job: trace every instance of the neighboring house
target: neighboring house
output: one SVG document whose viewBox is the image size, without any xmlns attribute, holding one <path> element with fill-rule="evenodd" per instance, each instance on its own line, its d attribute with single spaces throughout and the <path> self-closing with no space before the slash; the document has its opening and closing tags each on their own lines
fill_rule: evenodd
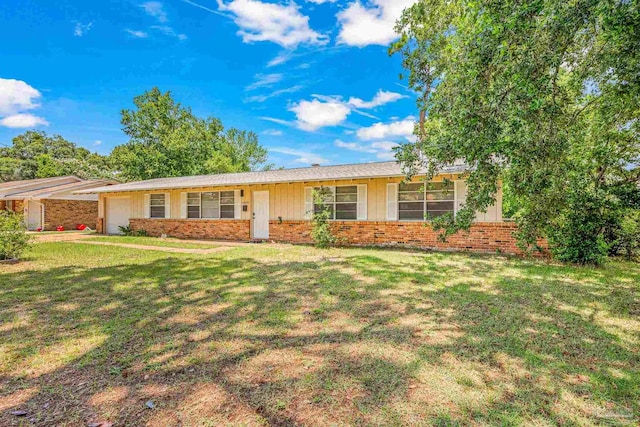
<svg viewBox="0 0 640 427">
<path fill-rule="evenodd" d="M 464 165 L 456 165 L 445 169 L 428 186 L 420 182 L 404 183 L 401 168 L 396 162 L 373 163 L 332 166 L 315 166 L 306 168 L 157 179 L 115 185 L 81 192 L 99 194 L 99 215 L 98 230 L 108 234 L 119 233 L 119 226 L 129 226 L 135 230 L 144 230 L 152 236 L 166 235 L 182 238 L 240 240 L 266 240 L 297 243 L 310 243 L 310 218 L 314 209 L 312 193 L 314 187 L 328 187 L 331 193 L 325 202 L 333 214 L 333 229 L 346 245 L 403 245 L 448 250 L 463 250 L 516 252 L 513 223 L 502 222 L 502 193 L 498 192 L 496 205 L 479 214 L 469 233 L 459 233 L 442 242 L 424 219 L 426 214 L 433 216 L 456 212 L 466 199 L 466 186 L 463 176 L 466 169 Z M 445 177 L 450 181 L 449 185 L 442 182 Z"/>
<path fill-rule="evenodd" d="M 7 182 L 0 183 L 0 210 L 10 210 L 23 213 L 28 230 L 54 230 L 59 226 L 63 226 L 66 230 L 75 229 L 77 225 L 84 224 L 92 229 L 96 228 L 98 213 L 98 196 L 91 194 L 78 195 L 73 192 L 104 186 L 115 183 L 115 181 L 105 180 L 84 180 L 74 176 L 57 177 Z"/>
</svg>

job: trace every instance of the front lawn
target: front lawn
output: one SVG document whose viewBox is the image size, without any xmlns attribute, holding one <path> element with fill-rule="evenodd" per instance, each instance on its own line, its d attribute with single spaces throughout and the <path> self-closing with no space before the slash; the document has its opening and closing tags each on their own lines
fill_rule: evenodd
<svg viewBox="0 0 640 427">
<path fill-rule="evenodd" d="M 140 245 L 187 249 L 212 249 L 220 246 L 216 244 L 207 242 L 182 241 L 178 239 L 170 238 L 160 238 L 136 236 L 98 236 L 86 239 L 89 241 Z"/>
<path fill-rule="evenodd" d="M 636 425 L 640 411 L 640 264 L 614 262 L 601 269 L 565 267 L 502 257 L 364 249 L 318 250 L 306 247 L 260 245 L 240 247 L 209 255 L 176 254 L 78 243 L 41 243 L 18 265 L 0 266 L 0 425 L 85 426 L 90 422 L 111 421 L 115 426 L 326 425 Z M 27 416 L 11 415 L 14 410 L 26 410 Z"/>
</svg>

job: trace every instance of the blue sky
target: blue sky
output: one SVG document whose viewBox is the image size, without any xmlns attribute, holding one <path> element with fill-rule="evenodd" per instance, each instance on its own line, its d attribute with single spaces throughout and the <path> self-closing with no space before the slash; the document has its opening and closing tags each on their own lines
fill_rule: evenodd
<svg viewBox="0 0 640 427">
<path fill-rule="evenodd" d="M 413 0 L 167 0 L 155 1 L 3 0 L 0 4 L 0 89 L 0 144 L 8 145 L 13 137 L 31 128 L 61 135 L 87 148 L 107 155 L 114 146 L 128 141 L 120 126 L 120 109 L 132 107 L 132 98 L 154 86 L 171 91 L 177 101 L 191 107 L 197 115 L 219 117 L 225 126 L 254 131 L 269 150 L 271 162 L 279 166 L 298 167 L 312 163 L 333 164 L 389 160 L 392 145 L 411 139 L 416 97 L 398 77 L 403 72 L 399 57 L 388 57 L 387 46 L 394 39 L 393 22 Z"/>
</svg>

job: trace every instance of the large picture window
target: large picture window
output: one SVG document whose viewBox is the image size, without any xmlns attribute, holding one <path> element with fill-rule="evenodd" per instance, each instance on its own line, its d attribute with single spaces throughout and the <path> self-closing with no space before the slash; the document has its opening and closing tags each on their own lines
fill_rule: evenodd
<svg viewBox="0 0 640 427">
<path fill-rule="evenodd" d="M 331 219 L 340 220 L 356 220 L 358 216 L 358 185 L 353 186 L 321 187 L 316 187 L 315 190 L 323 192 L 324 198 L 323 203 L 319 204 L 314 204 L 314 212 L 320 212 L 327 207 L 331 214 Z"/>
<path fill-rule="evenodd" d="M 150 218 L 166 218 L 166 207 L 165 194 L 151 194 L 149 199 L 150 203 Z"/>
<path fill-rule="evenodd" d="M 218 192 L 187 193 L 187 218 L 194 219 L 234 219 L 235 215 L 235 191 L 221 191 Z"/>
<path fill-rule="evenodd" d="M 417 220 L 432 219 L 447 214 L 453 214 L 455 202 L 454 187 L 454 183 L 450 181 L 445 184 L 444 182 L 412 183 L 400 183 L 398 190 L 398 218 L 401 220 Z"/>
</svg>

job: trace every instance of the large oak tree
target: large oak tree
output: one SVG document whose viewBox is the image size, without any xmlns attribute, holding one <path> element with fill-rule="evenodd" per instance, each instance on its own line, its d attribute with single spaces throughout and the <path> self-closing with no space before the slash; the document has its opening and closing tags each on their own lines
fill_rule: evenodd
<svg viewBox="0 0 640 427">
<path fill-rule="evenodd" d="M 522 244 L 533 244 L 537 237 L 548 237 L 558 254 L 571 261 L 590 262 L 598 259 L 590 251 L 602 253 L 603 235 L 609 211 L 637 198 L 640 175 L 640 11 L 637 0 L 577 0 L 573 1 L 511 0 L 489 1 L 421 0 L 405 11 L 397 24 L 401 39 L 391 47 L 391 52 L 401 54 L 410 86 L 420 94 L 418 101 L 420 119 L 416 128 L 417 142 L 402 146 L 397 154 L 410 177 L 425 165 L 431 175 L 447 163 L 463 160 L 473 167 L 468 177 L 468 200 L 457 216 L 435 221 L 435 226 L 449 233 L 469 227 L 476 211 L 483 211 L 494 202 L 500 181 L 509 189 Z"/>
</svg>

